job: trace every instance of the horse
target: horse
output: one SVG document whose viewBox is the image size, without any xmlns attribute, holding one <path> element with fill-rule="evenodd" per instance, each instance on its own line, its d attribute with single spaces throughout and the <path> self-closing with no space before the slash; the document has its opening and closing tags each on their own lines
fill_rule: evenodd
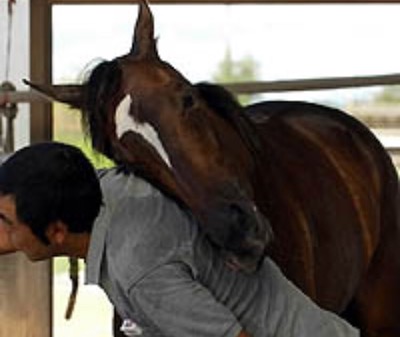
<svg viewBox="0 0 400 337">
<path fill-rule="evenodd" d="M 400 250 L 399 183 L 397 174 L 389 155 L 370 130 L 359 121 L 340 110 L 306 102 L 268 101 L 242 107 L 229 92 L 219 86 L 207 83 L 193 84 L 169 64 L 159 57 L 154 36 L 153 19 L 148 3 L 141 1 L 135 29 L 132 48 L 127 54 L 101 64 L 94 69 L 86 83 L 66 87 L 31 84 L 36 89 L 55 99 L 81 109 L 94 148 L 148 180 L 195 215 L 201 228 L 226 258 L 226 263 L 239 272 L 254 273 L 265 255 L 270 256 L 297 286 L 323 308 L 335 312 L 360 329 L 363 337 L 400 337 Z"/>
</svg>

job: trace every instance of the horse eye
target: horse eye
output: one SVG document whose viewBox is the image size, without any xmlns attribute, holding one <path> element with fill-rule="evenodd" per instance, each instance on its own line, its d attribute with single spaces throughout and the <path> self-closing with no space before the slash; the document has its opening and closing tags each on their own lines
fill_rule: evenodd
<svg viewBox="0 0 400 337">
<path fill-rule="evenodd" d="M 184 109 L 188 109 L 192 107 L 194 104 L 194 100 L 192 95 L 188 94 L 184 96 L 183 97 L 183 107 Z"/>
</svg>

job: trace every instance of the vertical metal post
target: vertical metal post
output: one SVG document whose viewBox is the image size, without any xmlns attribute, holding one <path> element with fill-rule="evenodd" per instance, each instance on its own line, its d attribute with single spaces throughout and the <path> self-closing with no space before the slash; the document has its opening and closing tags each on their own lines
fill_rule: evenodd
<svg viewBox="0 0 400 337">
<path fill-rule="evenodd" d="M 30 263 L 23 254 L 17 253 L 0 257 L 0 336 L 27 337 L 51 337 L 52 331 L 51 272 L 51 262 Z M 46 83 L 50 82 L 51 70 L 51 26 L 51 9 L 47 0 L 30 0 L 30 57 L 31 79 L 40 82 Z M 33 103 L 31 110 L 31 118 L 30 137 L 31 143 L 51 139 L 52 133 L 51 105 L 41 103 Z"/>
</svg>

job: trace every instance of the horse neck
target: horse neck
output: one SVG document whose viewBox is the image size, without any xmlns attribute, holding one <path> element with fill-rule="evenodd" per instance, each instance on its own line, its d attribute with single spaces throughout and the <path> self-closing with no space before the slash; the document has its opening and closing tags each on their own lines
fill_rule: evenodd
<svg viewBox="0 0 400 337">
<path fill-rule="evenodd" d="M 233 115 L 233 119 L 234 125 L 241 138 L 249 152 L 250 152 L 252 156 L 254 161 L 257 161 L 258 156 L 262 153 L 262 148 L 261 139 L 258 131 L 256 126 L 253 121 L 250 120 L 244 113 L 240 112 Z"/>
</svg>

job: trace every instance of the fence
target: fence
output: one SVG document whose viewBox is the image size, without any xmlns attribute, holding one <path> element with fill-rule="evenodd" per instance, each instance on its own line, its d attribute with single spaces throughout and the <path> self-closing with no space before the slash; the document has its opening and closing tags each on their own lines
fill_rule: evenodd
<svg viewBox="0 0 400 337">
<path fill-rule="evenodd" d="M 229 83 L 221 84 L 228 90 L 235 94 L 248 94 L 272 92 L 306 91 L 315 90 L 338 89 L 390 85 L 400 85 L 400 74 L 389 74 L 387 75 L 348 77 L 337 77 L 327 78 L 305 79 L 257 82 Z M 7 104 L 20 103 L 40 102 L 51 101 L 51 99 L 42 94 L 34 90 L 28 90 L 26 91 L 0 91 L 0 108 L 6 106 Z M 393 155 L 400 156 L 400 146 L 391 146 L 386 149 Z"/>
</svg>

